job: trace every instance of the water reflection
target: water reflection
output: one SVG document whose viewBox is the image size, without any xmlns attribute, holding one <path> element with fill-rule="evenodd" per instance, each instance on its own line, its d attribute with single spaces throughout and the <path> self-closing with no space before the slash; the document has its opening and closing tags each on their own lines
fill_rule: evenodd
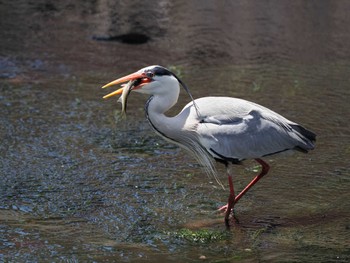
<svg viewBox="0 0 350 263">
<path fill-rule="evenodd" d="M 1 173 L 0 196 L 0 261 L 78 260 L 83 261 L 157 261 L 195 261 L 204 255 L 208 260 L 277 261 L 307 261 L 311 257 L 316 261 L 349 261 L 349 256 L 349 170 L 348 161 L 349 114 L 349 51 L 346 44 L 350 41 L 348 1 L 295 1 L 291 2 L 269 1 L 262 2 L 160 1 L 156 3 L 128 1 L 41 2 L 18 1 L 2 3 L 1 15 L 0 70 Z M 150 64 L 170 65 L 190 88 L 195 97 L 218 95 L 241 97 L 258 102 L 314 130 L 320 136 L 314 153 L 271 160 L 273 171 L 236 206 L 240 224 L 227 235 L 223 234 L 222 216 L 215 213 L 215 209 L 225 202 L 227 193 L 202 174 L 197 164 L 180 150 L 155 136 L 144 119 L 143 106 L 146 98 L 139 96 L 130 97 L 127 121 L 120 119 L 115 101 L 105 102 L 100 99 L 104 93 L 98 87 L 110 80 Z M 130 45 L 122 41 L 95 41 L 93 37 L 118 37 L 130 34 L 140 34 L 149 38 L 144 44 Z M 221 235 L 222 239 L 200 243 L 180 235 L 182 229 L 191 230 L 195 236 L 203 235 L 202 229 Z M 242 167 L 237 167 L 236 186 L 243 187 L 254 175 L 252 163 L 248 162 Z M 181 108 L 189 99 L 183 94 L 177 109 Z"/>
</svg>

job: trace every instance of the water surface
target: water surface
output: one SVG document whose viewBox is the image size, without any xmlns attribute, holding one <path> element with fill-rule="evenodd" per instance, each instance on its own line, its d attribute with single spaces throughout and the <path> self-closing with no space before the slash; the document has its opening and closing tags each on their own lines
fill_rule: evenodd
<svg viewBox="0 0 350 263">
<path fill-rule="evenodd" d="M 347 45 L 350 41 L 349 3 L 345 1 L 188 1 L 144 3 L 133 1 L 62 1 L 58 3 L 44 0 L 32 2 L 18 0 L 0 4 L 0 91 L 1 126 L 0 163 L 0 261 L 19 262 L 65 261 L 90 262 L 112 261 L 135 262 L 141 261 L 194 262 L 205 259 L 211 262 L 284 262 L 348 262 L 350 258 L 349 137 L 350 53 Z M 318 134 L 317 148 L 307 155 L 297 154 L 280 158 L 266 158 L 272 168 L 270 173 L 237 204 L 236 211 L 240 223 L 226 231 L 222 217 L 214 211 L 226 202 L 228 191 L 220 188 L 213 179 L 206 176 L 195 161 L 181 150 L 157 137 L 145 121 L 143 109 L 146 98 L 133 93 L 128 104 L 128 118 L 123 120 L 115 98 L 105 102 L 100 98 L 107 93 L 99 88 L 111 80 L 154 63 L 171 68 L 189 86 L 195 98 L 211 95 L 234 96 L 260 103 L 305 126 Z M 242 189 L 257 172 L 256 163 L 248 161 L 234 170 L 236 189 Z M 188 102 L 188 96 L 182 94 L 173 114 Z M 218 165 L 222 181 L 226 183 L 225 168 Z"/>
</svg>

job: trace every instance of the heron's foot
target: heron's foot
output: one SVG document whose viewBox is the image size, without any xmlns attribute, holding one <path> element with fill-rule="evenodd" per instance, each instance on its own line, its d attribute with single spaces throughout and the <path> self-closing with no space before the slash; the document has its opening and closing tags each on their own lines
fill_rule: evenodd
<svg viewBox="0 0 350 263">
<path fill-rule="evenodd" d="M 228 199 L 228 203 L 227 204 L 223 206 L 218 209 L 219 212 L 227 213 L 227 211 L 228 209 L 232 210 L 228 212 L 229 213 L 234 210 L 233 209 L 235 202 L 235 196 L 234 194 L 230 194 Z"/>
<path fill-rule="evenodd" d="M 234 203 L 230 203 L 232 204 L 228 204 L 218 209 L 219 211 L 223 211 L 225 214 L 225 224 L 228 230 L 230 227 L 230 225 L 235 225 L 239 223 L 238 220 L 235 215 L 234 207 Z M 229 222 L 231 221 L 232 223 Z"/>
<path fill-rule="evenodd" d="M 230 208 L 230 212 L 229 210 L 226 210 L 225 215 L 225 224 L 228 229 L 229 229 L 231 225 L 236 225 L 234 224 L 238 223 L 238 219 L 236 217 L 234 212 L 234 208 L 232 208 L 234 207 Z M 232 224 L 230 223 L 231 221 L 232 223 Z"/>
<path fill-rule="evenodd" d="M 226 225 L 227 229 L 230 229 L 230 226 L 237 226 L 239 225 L 239 221 L 237 217 L 236 217 L 234 213 L 232 213 L 232 215 L 227 218 L 225 216 L 225 227 Z"/>
<path fill-rule="evenodd" d="M 226 212 L 228 208 L 228 204 L 225 205 L 219 208 L 218 209 L 217 211 L 219 212 L 226 213 Z"/>
</svg>

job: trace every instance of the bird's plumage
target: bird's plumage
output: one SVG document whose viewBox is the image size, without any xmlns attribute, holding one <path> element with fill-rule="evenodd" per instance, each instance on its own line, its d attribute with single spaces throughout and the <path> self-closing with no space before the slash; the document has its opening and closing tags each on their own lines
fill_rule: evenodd
<svg viewBox="0 0 350 263">
<path fill-rule="evenodd" d="M 263 167 L 262 173 L 242 194 L 242 195 L 268 171 L 268 165 L 259 158 L 289 150 L 299 150 L 306 152 L 314 148 L 315 134 L 300 125 L 261 105 L 242 99 L 226 97 L 205 97 L 194 100 L 187 87 L 175 74 L 160 66 L 151 66 L 105 85 L 105 87 L 127 81 L 137 79 L 135 86 L 129 86 L 129 90 L 151 95 L 145 106 L 147 118 L 154 129 L 159 135 L 191 152 L 208 173 L 213 174 L 217 179 L 214 163 L 214 159 L 226 164 L 239 162 L 246 159 L 256 159 Z M 178 100 L 181 84 L 193 100 L 186 105 L 180 113 L 173 117 L 169 117 L 165 114 Z M 234 196 L 232 182 L 229 175 L 231 197 Z M 122 93 L 121 89 L 110 94 L 114 95 Z M 227 214 L 225 220 L 229 219 Z M 242 196 L 239 195 L 237 201 Z"/>
<path fill-rule="evenodd" d="M 307 151 L 314 148 L 313 142 L 300 131 L 305 129 L 297 129 L 292 127 L 301 127 L 297 124 L 292 122 L 273 111 L 262 106 L 242 99 L 223 97 L 206 97 L 195 100 L 199 110 L 199 117 L 192 109 L 192 113 L 187 118 L 187 122 L 194 126 L 194 130 L 200 143 L 216 158 L 222 158 L 242 160 L 246 159 L 257 158 L 292 149 L 299 148 Z M 186 108 L 191 108 L 193 104 L 191 102 Z"/>
<path fill-rule="evenodd" d="M 237 163 L 246 159 L 252 159 L 274 154 L 289 150 L 302 150 L 306 152 L 314 148 L 314 134 L 301 126 L 287 119 L 273 111 L 255 103 L 241 99 L 225 97 L 205 97 L 194 100 L 198 108 L 198 113 L 195 109 L 192 102 L 186 105 L 182 111 L 175 117 L 167 117 L 161 114 L 155 118 L 150 115 L 148 107 L 146 107 L 147 117 L 154 129 L 163 137 L 172 142 L 177 144 L 191 152 L 204 168 L 208 172 L 216 177 L 216 172 L 214 164 L 210 159 L 213 158 L 219 161 Z M 148 103 L 151 104 L 159 105 L 158 101 L 152 101 L 156 98 L 152 97 Z"/>
</svg>

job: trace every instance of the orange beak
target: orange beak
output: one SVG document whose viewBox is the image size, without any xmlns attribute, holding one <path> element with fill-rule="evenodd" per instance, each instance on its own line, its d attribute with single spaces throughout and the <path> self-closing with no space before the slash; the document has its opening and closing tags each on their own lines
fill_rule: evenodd
<svg viewBox="0 0 350 263">
<path fill-rule="evenodd" d="M 105 88 L 123 83 L 129 81 L 139 79 L 141 79 L 141 81 L 139 85 L 132 88 L 134 91 L 134 89 L 138 89 L 152 81 L 150 78 L 149 78 L 143 73 L 136 72 L 115 80 L 103 86 L 102 88 Z M 103 98 L 106 99 L 116 95 L 122 94 L 124 89 L 123 87 L 119 89 L 104 96 Z"/>
</svg>

